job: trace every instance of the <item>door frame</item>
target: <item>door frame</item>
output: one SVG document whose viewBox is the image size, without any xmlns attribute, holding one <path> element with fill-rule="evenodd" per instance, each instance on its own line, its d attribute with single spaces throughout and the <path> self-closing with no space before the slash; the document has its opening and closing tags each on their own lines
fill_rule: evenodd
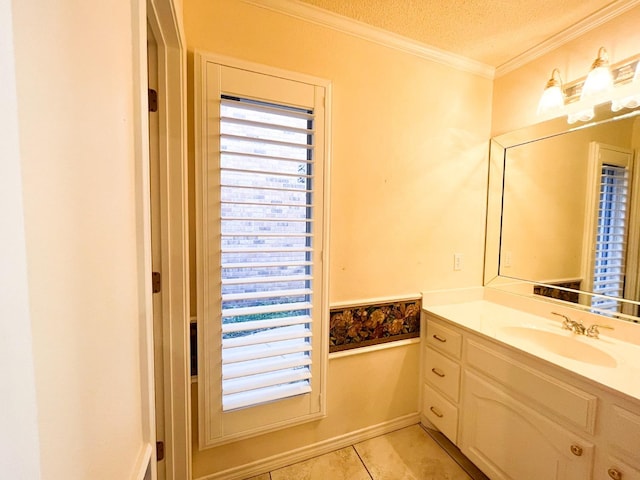
<svg viewBox="0 0 640 480">
<path fill-rule="evenodd" d="M 164 390 L 158 393 L 165 397 L 165 444 L 166 480 L 191 479 L 191 441 L 189 347 L 190 302 L 189 283 L 188 196 L 186 114 L 186 45 L 183 33 L 181 11 L 177 9 L 174 0 L 133 0 L 132 5 L 135 59 L 134 72 L 134 94 L 137 98 L 136 146 L 138 162 L 136 166 L 138 182 L 138 223 L 142 246 L 139 254 L 141 269 L 145 272 L 141 295 L 141 311 L 145 312 L 141 319 L 141 341 L 146 358 L 141 358 L 143 372 L 141 380 L 144 416 L 143 433 L 155 445 L 155 426 L 153 350 L 153 324 L 151 282 L 151 248 L 148 109 L 147 80 L 147 23 L 151 28 L 158 46 L 158 76 L 160 189 L 161 205 L 162 307 L 164 340 Z M 152 479 L 157 477 L 155 447 L 151 463 Z"/>
</svg>

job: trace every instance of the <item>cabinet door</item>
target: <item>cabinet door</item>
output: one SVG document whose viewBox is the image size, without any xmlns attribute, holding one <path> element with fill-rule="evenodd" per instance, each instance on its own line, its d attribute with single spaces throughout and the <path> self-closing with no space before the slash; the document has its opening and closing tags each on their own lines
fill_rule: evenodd
<svg viewBox="0 0 640 480">
<path fill-rule="evenodd" d="M 464 375 L 463 399 L 461 411 L 460 446 L 464 454 L 494 480 L 587 480 L 592 478 L 594 449 L 593 444 L 589 443 L 507 394 L 487 380 L 467 371 Z"/>
</svg>

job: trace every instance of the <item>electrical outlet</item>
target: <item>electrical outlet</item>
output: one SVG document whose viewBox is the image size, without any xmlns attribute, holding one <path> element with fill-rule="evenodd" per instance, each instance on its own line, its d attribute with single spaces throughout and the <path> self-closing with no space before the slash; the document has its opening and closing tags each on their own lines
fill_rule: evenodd
<svg viewBox="0 0 640 480">
<path fill-rule="evenodd" d="M 463 254 L 459 253 L 454 253 L 454 271 L 459 271 L 463 270 Z"/>
<path fill-rule="evenodd" d="M 504 267 L 511 267 L 512 261 L 512 253 L 511 251 L 507 251 L 505 252 L 504 261 Z"/>
</svg>

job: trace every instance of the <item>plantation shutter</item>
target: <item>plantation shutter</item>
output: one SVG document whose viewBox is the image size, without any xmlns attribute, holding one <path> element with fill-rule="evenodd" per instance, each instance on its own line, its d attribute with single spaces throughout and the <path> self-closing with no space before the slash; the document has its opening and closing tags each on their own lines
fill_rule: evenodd
<svg viewBox="0 0 640 480">
<path fill-rule="evenodd" d="M 627 234 L 628 182 L 628 168 L 622 166 L 605 164 L 601 166 L 596 238 L 594 248 L 593 292 L 598 294 L 613 297 L 622 298 L 624 293 L 626 244 Z M 593 297 L 592 306 L 602 310 L 619 311 L 620 303 L 613 298 Z"/>
<path fill-rule="evenodd" d="M 198 337 L 198 447 L 206 448 L 324 417 L 326 409 L 326 372 L 328 353 L 328 315 L 326 242 L 328 221 L 326 185 L 328 113 L 325 104 L 330 83 L 325 80 L 264 66 L 196 53 L 194 98 L 196 107 L 195 141 L 197 325 Z"/>
<path fill-rule="evenodd" d="M 222 95 L 220 117 L 221 255 L 222 307 L 222 404 L 225 411 L 310 392 L 311 337 L 313 278 L 312 262 L 313 236 L 313 111 Z"/>
</svg>

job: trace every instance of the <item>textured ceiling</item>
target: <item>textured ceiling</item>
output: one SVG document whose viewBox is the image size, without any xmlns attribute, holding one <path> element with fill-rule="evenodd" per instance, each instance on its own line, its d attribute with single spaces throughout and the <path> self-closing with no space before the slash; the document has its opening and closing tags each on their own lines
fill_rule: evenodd
<svg viewBox="0 0 640 480">
<path fill-rule="evenodd" d="M 409 38 L 425 44 L 470 58 L 491 66 L 497 67 L 616 1 L 609 0 L 300 0 L 303 2 Z"/>
</svg>

